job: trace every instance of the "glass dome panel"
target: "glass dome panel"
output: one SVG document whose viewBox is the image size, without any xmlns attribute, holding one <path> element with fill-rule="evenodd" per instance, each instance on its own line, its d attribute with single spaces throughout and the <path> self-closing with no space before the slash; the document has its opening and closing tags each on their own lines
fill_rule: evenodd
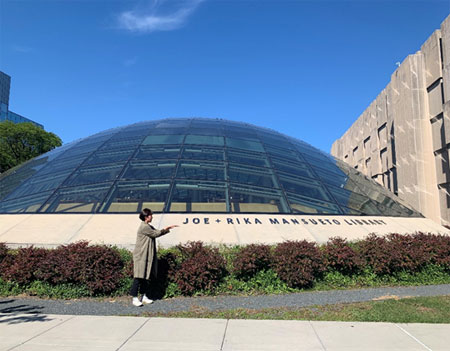
<svg viewBox="0 0 450 351">
<path fill-rule="evenodd" d="M 202 212 L 233 213 L 333 214 L 404 216 L 421 216 L 414 209 L 378 184 L 342 162 L 304 142 L 269 129 L 234 121 L 200 118 L 181 119 L 177 118 L 143 122 L 116 128 L 70 143 L 38 157 L 0 175 L 0 213 L 132 213 L 148 207 L 157 212 L 197 213 Z"/>
</svg>

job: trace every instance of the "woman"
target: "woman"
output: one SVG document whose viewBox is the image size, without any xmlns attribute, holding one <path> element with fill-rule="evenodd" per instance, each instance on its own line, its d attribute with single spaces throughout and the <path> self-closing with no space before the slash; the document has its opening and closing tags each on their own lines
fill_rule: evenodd
<svg viewBox="0 0 450 351">
<path fill-rule="evenodd" d="M 146 208 L 141 211 L 139 217 L 142 221 L 138 230 L 135 248 L 133 253 L 134 271 L 134 278 L 130 293 L 133 297 L 132 302 L 133 305 L 138 307 L 143 305 L 143 303 L 148 304 L 154 302 L 148 297 L 150 285 L 149 282 L 150 278 L 156 279 L 157 273 L 157 263 L 156 242 L 155 238 L 169 233 L 171 229 L 179 225 L 171 225 L 161 230 L 157 230 L 150 224 L 152 220 L 152 211 Z M 139 300 L 138 296 L 138 292 L 143 293 L 142 300 Z"/>
</svg>

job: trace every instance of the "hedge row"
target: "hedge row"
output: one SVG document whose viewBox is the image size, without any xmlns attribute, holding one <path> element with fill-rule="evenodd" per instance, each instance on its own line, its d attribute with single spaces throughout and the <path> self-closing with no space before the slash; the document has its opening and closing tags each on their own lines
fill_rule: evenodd
<svg viewBox="0 0 450 351">
<path fill-rule="evenodd" d="M 326 244 L 321 246 L 305 241 L 287 241 L 274 246 L 254 244 L 228 251 L 228 255 L 223 255 L 218 248 L 209 247 L 200 242 L 190 242 L 159 253 L 159 285 L 166 288 L 169 283 L 174 283 L 182 295 L 191 295 L 197 292 L 213 291 L 227 275 L 232 275 L 238 279 L 246 281 L 263 271 L 273 270 L 279 278 L 292 288 L 309 288 L 326 272 L 337 272 L 349 276 L 356 274 L 368 269 L 379 276 L 390 275 L 401 272 L 417 273 L 429 265 L 438 265 L 450 274 L 450 237 L 446 236 L 421 233 L 408 235 L 392 234 L 381 238 L 371 233 L 365 240 L 350 243 L 341 238 L 332 238 Z M 133 272 L 131 255 L 113 247 L 95 245 L 89 246 L 87 242 L 78 242 L 53 249 L 46 249 L 31 247 L 14 250 L 8 249 L 5 244 L 0 243 L 0 277 L 3 281 L 12 282 L 25 286 L 35 281 L 41 281 L 53 285 L 70 283 L 86 287 L 92 295 L 106 295 L 115 292 L 125 279 L 129 282 Z"/>
</svg>

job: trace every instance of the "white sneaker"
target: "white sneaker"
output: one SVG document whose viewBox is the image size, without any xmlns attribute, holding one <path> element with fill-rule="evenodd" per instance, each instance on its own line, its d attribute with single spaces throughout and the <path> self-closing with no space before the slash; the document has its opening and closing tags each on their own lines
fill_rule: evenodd
<svg viewBox="0 0 450 351">
<path fill-rule="evenodd" d="M 142 302 L 137 298 L 139 297 L 133 297 L 132 302 L 133 305 L 137 307 L 143 306 Z"/>
<path fill-rule="evenodd" d="M 150 304 L 153 303 L 153 300 L 149 299 L 146 295 L 143 295 L 142 299 L 142 303 L 146 304 Z"/>
</svg>

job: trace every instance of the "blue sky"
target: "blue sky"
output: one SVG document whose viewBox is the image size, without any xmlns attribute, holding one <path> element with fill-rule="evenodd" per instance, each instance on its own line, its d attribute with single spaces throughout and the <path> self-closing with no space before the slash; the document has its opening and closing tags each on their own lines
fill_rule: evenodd
<svg viewBox="0 0 450 351">
<path fill-rule="evenodd" d="M 407 1 L 357 0 L 352 1 L 214 0 L 157 1 L 105 0 L 0 0 L 0 69 L 12 77 L 9 109 L 45 125 L 46 130 L 54 132 L 67 142 L 91 135 L 99 131 L 140 121 L 172 117 L 210 117 L 242 121 L 274 129 L 307 142 L 328 152 L 334 140 L 340 137 L 389 82 L 397 64 L 416 51 L 450 13 L 450 0 Z"/>
</svg>

